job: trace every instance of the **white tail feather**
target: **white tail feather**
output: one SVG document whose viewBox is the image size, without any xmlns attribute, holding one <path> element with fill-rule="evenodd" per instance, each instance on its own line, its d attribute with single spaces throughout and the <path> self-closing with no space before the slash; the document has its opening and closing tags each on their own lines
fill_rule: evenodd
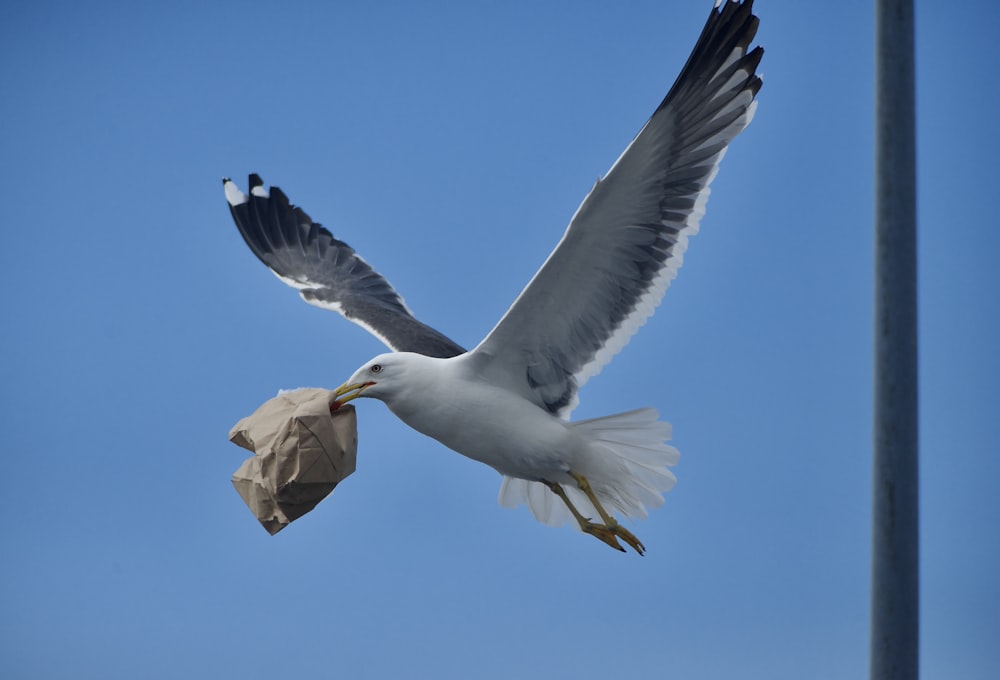
<svg viewBox="0 0 1000 680">
<path fill-rule="evenodd" d="M 571 423 L 590 444 L 589 454 L 580 458 L 574 471 L 587 478 L 599 500 L 609 512 L 616 512 L 625 517 L 646 518 L 649 510 L 663 504 L 663 494 L 674 486 L 676 478 L 668 468 L 678 462 L 680 454 L 676 448 L 664 443 L 671 438 L 671 425 L 659 420 L 655 409 L 647 408 L 624 413 Z M 573 517 L 563 503 L 544 483 L 504 476 L 498 500 L 503 507 L 514 508 L 523 503 L 527 505 L 537 520 L 549 526 L 560 526 Z M 564 483 L 563 487 L 574 506 L 586 517 L 597 518 L 599 514 L 583 493 L 573 485 Z"/>
</svg>

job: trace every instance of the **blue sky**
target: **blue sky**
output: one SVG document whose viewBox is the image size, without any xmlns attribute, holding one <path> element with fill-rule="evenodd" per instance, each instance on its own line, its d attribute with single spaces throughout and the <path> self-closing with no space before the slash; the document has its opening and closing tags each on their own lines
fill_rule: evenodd
<svg viewBox="0 0 1000 680">
<path fill-rule="evenodd" d="M 323 677 L 695 677 L 842 678 L 867 674 L 872 352 L 872 13 L 869 3 L 758 2 L 765 82 L 756 119 L 724 160 L 702 228 L 661 308 L 624 351 L 585 387 L 575 419 L 653 405 L 674 425 L 679 483 L 649 520 L 629 525 L 648 547 L 647 556 L 622 555 L 567 527 L 556 531 L 497 505 L 498 475 L 405 428 L 377 401 L 359 404 L 359 469 L 310 515 L 272 539 L 249 514 L 228 481 L 244 455 L 225 438 L 229 427 L 281 388 L 338 385 L 382 346 L 361 329 L 303 303 L 252 257 L 229 218 L 219 178 L 258 172 L 355 248 L 399 289 L 419 317 L 468 346 L 488 331 L 545 258 L 593 181 L 605 172 L 661 99 L 688 55 L 712 2 L 434 3 L 359 8 L 361 3 L 25 3 L 7 8 L 0 29 L 0 203 L 4 491 L 0 599 L 0 675 L 15 678 Z M 993 432 L 1000 404 L 996 191 L 1000 94 L 990 69 L 997 4 L 917 2 L 920 251 L 922 670 L 925 678 L 993 678 L 1000 667 L 1000 542 L 996 538 L 1000 462 Z"/>
</svg>

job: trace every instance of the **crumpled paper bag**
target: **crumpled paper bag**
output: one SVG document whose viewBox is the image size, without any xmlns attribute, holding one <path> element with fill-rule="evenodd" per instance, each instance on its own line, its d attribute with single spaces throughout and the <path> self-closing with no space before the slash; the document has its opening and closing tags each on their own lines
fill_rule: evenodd
<svg viewBox="0 0 1000 680">
<path fill-rule="evenodd" d="M 333 391 L 317 388 L 303 388 L 284 392 L 260 406 L 253 414 L 239 421 L 229 433 L 230 441 L 256 454 L 246 460 L 233 475 L 232 481 L 237 491 L 265 529 L 273 535 L 298 518 L 309 512 L 345 478 L 356 470 L 357 422 L 354 407 L 346 404 L 331 412 L 335 397 Z"/>
</svg>

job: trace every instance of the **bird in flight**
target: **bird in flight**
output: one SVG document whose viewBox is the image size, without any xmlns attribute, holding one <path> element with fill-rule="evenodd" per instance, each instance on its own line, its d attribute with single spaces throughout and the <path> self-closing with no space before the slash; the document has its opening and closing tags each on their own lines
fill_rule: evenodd
<svg viewBox="0 0 1000 680">
<path fill-rule="evenodd" d="M 581 530 L 624 552 L 620 539 L 641 555 L 646 546 L 615 517 L 644 518 L 676 481 L 671 469 L 680 453 L 668 444 L 672 430 L 651 407 L 572 423 L 568 417 L 578 402 L 578 390 L 610 360 L 652 314 L 681 265 L 689 237 L 697 232 L 715 175 L 729 144 L 751 122 L 762 81 L 756 72 L 764 49 L 750 46 L 759 24 L 750 0 L 718 0 L 675 84 L 630 144 L 579 205 L 556 248 L 492 330 L 470 351 L 416 319 L 394 288 L 347 244 L 337 239 L 274 186 L 268 190 L 259 176 L 250 175 L 248 195 L 226 178 L 223 185 L 231 213 L 245 241 L 256 256 L 308 303 L 335 311 L 368 330 L 392 350 L 363 364 L 336 392 L 335 407 L 359 397 L 380 399 L 404 423 L 459 453 L 495 468 L 503 477 L 498 501 L 506 508 L 526 504 L 539 522 L 555 526 L 574 520 Z"/>
</svg>

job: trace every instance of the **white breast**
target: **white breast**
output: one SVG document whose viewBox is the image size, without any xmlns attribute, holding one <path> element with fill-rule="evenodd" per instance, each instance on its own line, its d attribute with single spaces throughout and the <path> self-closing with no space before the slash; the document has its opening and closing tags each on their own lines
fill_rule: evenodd
<svg viewBox="0 0 1000 680">
<path fill-rule="evenodd" d="M 568 424 L 514 393 L 467 376 L 457 360 L 433 360 L 434 368 L 408 376 L 407 387 L 384 399 L 391 411 L 410 427 L 435 439 L 454 451 L 490 466 L 503 474 L 526 479 L 562 481 L 574 458 L 586 445 Z"/>
</svg>

